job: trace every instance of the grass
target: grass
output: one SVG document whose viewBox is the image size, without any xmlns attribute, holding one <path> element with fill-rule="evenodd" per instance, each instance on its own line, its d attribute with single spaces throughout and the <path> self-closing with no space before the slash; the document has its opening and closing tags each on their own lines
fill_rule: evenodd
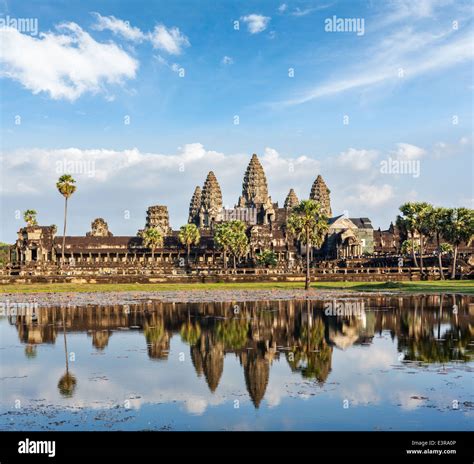
<svg viewBox="0 0 474 464">
<path fill-rule="evenodd" d="M 260 289 L 264 290 L 283 289 L 304 289 L 304 284 L 300 282 L 252 282 L 248 283 L 199 283 L 177 284 L 170 283 L 144 284 L 133 283 L 127 284 L 84 284 L 68 283 L 46 284 L 14 284 L 0 285 L 0 293 L 9 293 L 84 292 L 156 291 L 229 290 L 255 290 Z M 341 290 L 359 292 L 396 291 L 415 293 L 465 293 L 474 294 L 474 281 L 424 281 L 420 282 L 318 282 L 312 283 L 311 288 L 317 290 Z"/>
</svg>

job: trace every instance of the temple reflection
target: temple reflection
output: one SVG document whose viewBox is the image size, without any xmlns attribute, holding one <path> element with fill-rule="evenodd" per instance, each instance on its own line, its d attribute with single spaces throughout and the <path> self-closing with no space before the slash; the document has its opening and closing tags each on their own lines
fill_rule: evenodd
<svg viewBox="0 0 474 464">
<path fill-rule="evenodd" d="M 268 301 L 236 303 L 175 304 L 150 301 L 127 305 L 41 308 L 15 316 L 8 316 L 9 323 L 16 327 L 20 341 L 25 344 L 25 355 L 29 358 L 37 356 L 37 345 L 64 343 L 65 359 L 65 372 L 57 384 L 62 396 L 73 396 L 77 381 L 68 364 L 68 333 L 87 333 L 96 351 L 107 350 L 111 338 L 118 331 L 133 331 L 143 334 L 149 360 L 165 362 L 170 358 L 170 345 L 173 337 L 178 337 L 189 347 L 192 364 L 198 377 L 203 378 L 211 392 L 217 392 L 224 370 L 226 356 L 235 356 L 242 368 L 246 387 L 252 402 L 257 409 L 265 396 L 274 362 L 286 362 L 291 371 L 322 386 L 330 376 L 334 350 L 347 350 L 352 347 L 370 345 L 375 337 L 389 334 L 405 361 L 425 363 L 465 362 L 473 359 L 473 332 L 472 315 L 474 306 L 468 297 L 456 295 L 432 295 L 407 297 L 379 296 L 356 300 L 326 301 Z"/>
</svg>

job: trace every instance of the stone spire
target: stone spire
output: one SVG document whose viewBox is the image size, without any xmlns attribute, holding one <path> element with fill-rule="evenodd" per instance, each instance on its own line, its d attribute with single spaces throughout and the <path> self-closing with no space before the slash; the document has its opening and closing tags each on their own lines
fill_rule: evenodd
<svg viewBox="0 0 474 464">
<path fill-rule="evenodd" d="M 239 199 L 239 207 L 246 207 L 250 208 L 254 207 L 258 207 L 263 204 L 267 204 L 269 201 L 268 190 L 266 177 L 262 166 L 256 154 L 253 154 L 250 162 L 245 173 L 242 188 L 242 195 Z"/>
<path fill-rule="evenodd" d="M 322 212 L 329 217 L 332 217 L 332 213 L 330 201 L 330 191 L 328 188 L 321 175 L 318 175 L 312 186 L 310 194 L 310 199 L 314 200 L 320 203 L 322 208 Z"/>
<path fill-rule="evenodd" d="M 109 231 L 107 222 L 102 218 L 96 218 L 91 224 L 91 231 L 86 233 L 86 236 L 101 237 L 109 237 L 113 235 L 110 231 Z"/>
<path fill-rule="evenodd" d="M 197 225 L 199 224 L 199 210 L 201 205 L 201 201 L 202 193 L 200 186 L 196 186 L 195 190 L 191 199 L 189 209 L 189 214 L 188 223 L 193 223 Z"/>
<path fill-rule="evenodd" d="M 150 206 L 147 210 L 146 223 L 145 228 L 157 228 L 161 233 L 164 236 L 168 235 L 171 231 L 169 223 L 169 215 L 167 207 L 163 205 L 156 205 Z"/>
<path fill-rule="evenodd" d="M 221 189 L 214 173 L 210 171 L 205 181 L 201 195 L 201 205 L 199 213 L 200 223 L 200 227 L 211 227 L 213 223 L 221 220 L 222 216 L 222 210 L 223 206 Z"/>
<path fill-rule="evenodd" d="M 291 188 L 285 200 L 284 204 L 284 208 L 290 209 L 293 208 L 299 204 L 299 200 L 293 188 Z"/>
</svg>

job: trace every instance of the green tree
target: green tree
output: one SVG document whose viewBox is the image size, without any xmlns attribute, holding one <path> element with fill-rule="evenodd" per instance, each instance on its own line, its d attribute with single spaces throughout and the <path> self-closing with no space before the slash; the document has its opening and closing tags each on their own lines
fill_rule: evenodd
<svg viewBox="0 0 474 464">
<path fill-rule="evenodd" d="M 23 217 L 28 226 L 33 226 L 37 225 L 37 220 L 36 215 L 37 217 L 37 213 L 36 211 L 32 209 L 29 209 L 24 212 Z"/>
<path fill-rule="evenodd" d="M 288 227 L 291 233 L 302 243 L 306 246 L 306 272 L 305 289 L 308 290 L 310 286 L 310 251 L 311 247 L 317 247 L 321 246 L 328 229 L 328 224 L 327 217 L 321 211 L 321 205 L 317 202 L 313 200 L 302 200 L 299 205 L 293 208 L 293 211 L 288 220 Z"/>
<path fill-rule="evenodd" d="M 469 244 L 474 234 L 474 210 L 462 207 L 458 208 L 449 208 L 446 213 L 445 226 L 442 234 L 448 243 L 452 245 L 454 250 L 452 268 L 451 278 L 454 279 L 456 274 L 456 265 L 458 249 L 459 245 L 463 242 Z"/>
<path fill-rule="evenodd" d="M 415 238 L 417 217 L 416 210 L 414 203 L 409 202 L 400 206 L 399 209 L 403 216 L 397 216 L 396 222 L 398 227 L 403 230 L 406 230 L 411 237 L 412 253 L 412 258 L 414 262 L 415 267 L 418 267 L 415 251 Z"/>
<path fill-rule="evenodd" d="M 65 240 L 66 236 L 67 216 L 67 210 L 68 200 L 76 190 L 75 181 L 70 174 L 63 174 L 58 180 L 56 186 L 60 194 L 65 198 L 64 221 L 63 233 L 62 246 L 62 255 L 61 260 L 64 265 L 65 257 Z"/>
<path fill-rule="evenodd" d="M 236 268 L 236 264 L 248 251 L 248 245 L 249 241 L 246 232 L 246 224 L 241 221 L 236 220 L 229 222 L 230 233 L 230 237 L 229 250 L 232 255 L 233 259 L 233 263 L 234 271 Z"/>
<path fill-rule="evenodd" d="M 412 250 L 415 250 L 415 252 L 419 252 L 419 244 L 418 242 L 414 243 L 413 239 L 408 239 L 410 240 L 406 240 L 402 243 L 400 251 L 402 255 L 410 255 L 412 252 Z"/>
<path fill-rule="evenodd" d="M 152 259 L 154 259 L 154 253 L 156 248 L 162 246 L 163 242 L 163 237 L 159 230 L 155 227 L 151 227 L 144 230 L 141 234 L 144 246 L 151 249 L 152 255 Z"/>
<path fill-rule="evenodd" d="M 192 245 L 198 245 L 200 242 L 200 233 L 198 227 L 194 224 L 187 224 L 182 226 L 181 227 L 178 236 L 180 243 L 186 246 L 187 252 L 187 261 L 189 265 L 190 249 Z"/>
<path fill-rule="evenodd" d="M 277 258 L 275 252 L 271 250 L 263 250 L 256 256 L 256 260 L 259 265 L 273 267 L 277 265 Z"/>
<path fill-rule="evenodd" d="M 223 260 L 224 270 L 227 270 L 227 254 L 230 248 L 231 238 L 232 233 L 229 222 L 223 222 L 216 225 L 214 236 L 214 241 L 218 248 L 222 249 L 223 253 Z"/>
<path fill-rule="evenodd" d="M 440 277 L 443 281 L 445 278 L 442 265 L 442 255 L 448 253 L 452 247 L 449 244 L 441 242 L 442 235 L 445 229 L 448 216 L 447 215 L 448 209 L 440 207 L 436 207 L 431 210 L 429 218 L 429 226 L 432 232 L 436 239 L 437 246 L 438 264 L 440 273 Z"/>
<path fill-rule="evenodd" d="M 416 228 L 419 235 L 420 251 L 420 271 L 422 275 L 424 272 L 423 260 L 424 248 L 425 240 L 430 238 L 433 234 L 432 223 L 432 215 L 433 207 L 431 204 L 424 202 L 414 203 L 417 217 Z"/>
</svg>

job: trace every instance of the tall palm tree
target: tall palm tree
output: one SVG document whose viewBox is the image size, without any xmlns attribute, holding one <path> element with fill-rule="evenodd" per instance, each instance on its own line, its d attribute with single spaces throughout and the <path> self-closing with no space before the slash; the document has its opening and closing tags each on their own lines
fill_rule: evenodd
<svg viewBox="0 0 474 464">
<path fill-rule="evenodd" d="M 37 218 L 36 220 L 37 213 L 36 211 L 32 209 L 29 209 L 24 212 L 23 217 L 28 226 L 32 226 L 37 225 Z"/>
<path fill-rule="evenodd" d="M 152 255 L 152 259 L 154 259 L 154 253 L 155 249 L 163 245 L 163 236 L 157 228 L 153 227 L 149 227 L 143 231 L 141 235 L 143 242 L 144 246 L 151 249 Z"/>
<path fill-rule="evenodd" d="M 246 224 L 240 220 L 229 221 L 230 235 L 229 249 L 233 257 L 233 263 L 234 271 L 236 268 L 236 261 L 238 260 L 248 252 L 248 245 L 249 241 L 246 232 Z"/>
<path fill-rule="evenodd" d="M 310 286 L 310 248 L 315 246 L 318 247 L 323 243 L 328 227 L 327 217 L 321 211 L 321 205 L 317 202 L 313 200 L 302 200 L 299 205 L 293 208 L 293 211 L 288 220 L 288 227 L 292 234 L 294 234 L 298 240 L 306 246 L 306 270 L 305 289 L 308 290 Z"/>
<path fill-rule="evenodd" d="M 232 238 L 231 239 L 232 231 L 229 222 L 222 222 L 215 227 L 214 240 L 218 248 L 222 249 L 223 253 L 223 258 L 224 270 L 227 271 L 227 252 L 229 251 Z"/>
<path fill-rule="evenodd" d="M 198 245 L 200 242 L 200 232 L 197 226 L 191 223 L 181 226 L 178 236 L 180 243 L 186 246 L 187 250 L 187 263 L 189 264 L 190 249 L 192 245 Z"/>
<path fill-rule="evenodd" d="M 474 210 L 461 207 L 459 208 L 451 208 L 447 210 L 445 226 L 442 234 L 445 239 L 452 245 L 454 249 L 452 269 L 451 278 L 454 279 L 456 274 L 456 265 L 458 249 L 459 245 L 464 242 L 464 243 L 469 244 L 474 234 Z"/>
<path fill-rule="evenodd" d="M 64 221 L 63 235 L 62 246 L 62 259 L 61 257 L 62 264 L 64 264 L 65 258 L 65 240 L 66 236 L 67 216 L 67 210 L 68 200 L 76 190 L 75 181 L 70 174 L 63 174 L 58 180 L 56 186 L 60 194 L 65 198 Z"/>
<path fill-rule="evenodd" d="M 414 203 L 408 202 L 398 207 L 403 216 L 397 216 L 397 220 L 396 222 L 400 229 L 404 229 L 411 235 L 412 255 L 413 260 L 415 267 L 418 267 L 415 251 L 415 237 L 417 216 L 416 213 L 416 208 L 414 207 Z"/>
<path fill-rule="evenodd" d="M 424 249 L 424 241 L 429 238 L 433 234 L 432 223 L 431 224 L 433 206 L 431 204 L 424 202 L 418 202 L 414 203 L 417 216 L 417 220 L 416 229 L 419 234 L 420 250 L 420 271 L 423 276 L 424 273 L 423 259 Z"/>
<path fill-rule="evenodd" d="M 428 221 L 429 221 L 429 225 L 436 239 L 437 247 L 438 261 L 440 276 L 441 280 L 445 280 L 445 278 L 442 263 L 442 256 L 446 251 L 446 243 L 441 243 L 441 237 L 446 225 L 447 215 L 447 208 L 437 207 L 432 209 Z"/>
</svg>

